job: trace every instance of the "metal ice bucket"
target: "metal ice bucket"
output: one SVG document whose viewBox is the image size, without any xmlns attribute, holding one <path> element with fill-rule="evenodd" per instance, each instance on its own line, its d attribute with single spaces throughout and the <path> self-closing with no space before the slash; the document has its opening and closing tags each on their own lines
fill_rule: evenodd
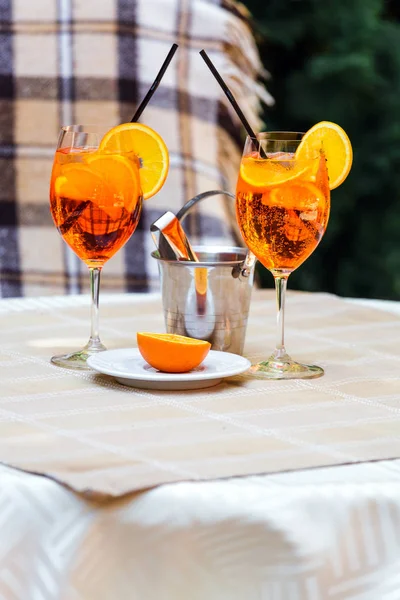
<svg viewBox="0 0 400 600">
<path fill-rule="evenodd" d="M 162 299 L 167 332 L 210 341 L 212 349 L 242 354 L 245 338 L 254 274 L 254 261 L 250 261 L 247 267 L 247 249 L 238 247 L 212 247 L 193 246 L 200 262 L 180 261 L 160 258 L 158 251 L 151 254 L 158 262 L 161 281 Z"/>
</svg>

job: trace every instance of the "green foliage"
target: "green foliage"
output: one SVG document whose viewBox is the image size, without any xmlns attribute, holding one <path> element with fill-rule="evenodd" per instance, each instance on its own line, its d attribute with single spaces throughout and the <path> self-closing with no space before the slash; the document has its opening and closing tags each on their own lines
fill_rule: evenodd
<svg viewBox="0 0 400 600">
<path fill-rule="evenodd" d="M 354 153 L 353 169 L 345 183 L 332 192 L 332 211 L 327 233 L 316 251 L 291 277 L 290 287 L 306 290 L 322 290 L 349 296 L 399 299 L 400 293 L 400 2 L 379 0 L 244 0 L 252 15 L 259 34 L 259 46 L 264 65 L 271 74 L 268 86 L 276 101 L 275 107 L 265 109 L 264 118 L 266 128 L 305 131 L 318 121 L 329 120 L 340 124 L 347 132 L 352 142 Z M 271 276 L 262 273 L 266 286 L 272 283 Z"/>
</svg>

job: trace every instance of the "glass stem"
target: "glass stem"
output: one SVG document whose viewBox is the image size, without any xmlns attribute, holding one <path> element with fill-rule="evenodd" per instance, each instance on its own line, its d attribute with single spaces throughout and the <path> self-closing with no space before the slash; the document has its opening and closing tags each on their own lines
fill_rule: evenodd
<svg viewBox="0 0 400 600">
<path fill-rule="evenodd" d="M 277 305 L 277 334 L 276 349 L 274 355 L 275 358 L 280 358 L 286 356 L 286 351 L 284 341 L 284 322 L 285 300 L 288 276 L 275 276 L 276 301 Z"/>
<path fill-rule="evenodd" d="M 101 268 L 89 268 L 90 274 L 91 302 L 91 332 L 89 341 L 87 347 L 89 350 L 104 349 L 99 336 L 99 302 L 100 282 Z"/>
</svg>

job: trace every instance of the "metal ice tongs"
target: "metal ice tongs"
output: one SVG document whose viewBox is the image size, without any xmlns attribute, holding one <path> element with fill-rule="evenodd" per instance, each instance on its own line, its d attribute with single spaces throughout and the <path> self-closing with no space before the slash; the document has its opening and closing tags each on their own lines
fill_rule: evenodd
<svg viewBox="0 0 400 600">
<path fill-rule="evenodd" d="M 211 190 L 199 194 L 192 198 L 180 209 L 176 216 L 170 211 L 165 213 L 151 225 L 150 229 L 154 241 L 159 251 L 161 257 L 179 260 L 199 261 L 180 223 L 198 202 L 209 197 L 222 194 L 234 199 L 235 197 L 232 193 L 222 190 Z M 257 257 L 249 250 L 244 261 L 241 265 L 235 266 L 232 270 L 232 277 L 248 277 L 252 270 Z"/>
</svg>

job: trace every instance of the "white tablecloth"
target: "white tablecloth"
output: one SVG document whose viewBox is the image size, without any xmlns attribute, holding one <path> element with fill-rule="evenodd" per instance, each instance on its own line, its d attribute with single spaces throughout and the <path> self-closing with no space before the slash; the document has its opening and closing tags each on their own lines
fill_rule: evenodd
<svg viewBox="0 0 400 600">
<path fill-rule="evenodd" d="M 0 600 L 180 600 L 318 600 L 331 599 L 400 600 L 400 460 L 395 460 L 272 475 L 196 483 L 182 483 L 167 485 L 99 507 L 83 500 L 50 480 L 1 467 L 0 506 Z M 400 314 L 400 306 L 392 303 L 368 302 L 372 306 Z M 24 300 L 15 300 L 23 307 Z"/>
</svg>

